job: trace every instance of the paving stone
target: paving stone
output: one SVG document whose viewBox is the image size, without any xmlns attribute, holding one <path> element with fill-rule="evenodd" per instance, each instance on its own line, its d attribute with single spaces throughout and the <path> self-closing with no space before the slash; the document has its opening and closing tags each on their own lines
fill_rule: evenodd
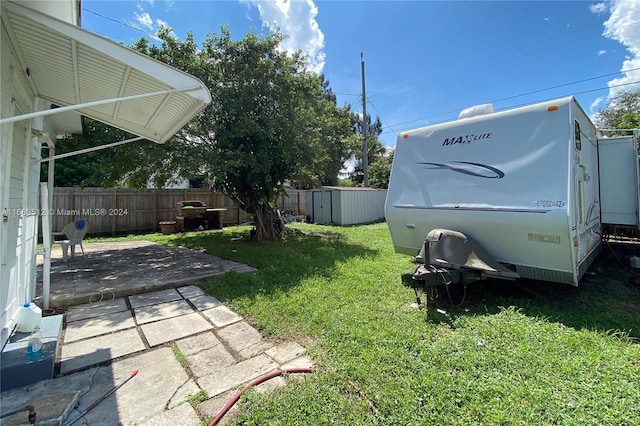
<svg viewBox="0 0 640 426">
<path fill-rule="evenodd" d="M 134 308 L 135 317 L 138 324 L 142 324 L 189 314 L 194 312 L 190 305 L 184 300 L 177 300 L 177 301 L 162 303 Z"/>
<path fill-rule="evenodd" d="M 92 303 L 73 306 L 68 309 L 65 315 L 65 319 L 67 323 L 75 321 L 87 319 L 113 313 L 126 311 L 128 309 L 124 297 L 112 300 Z"/>
<path fill-rule="evenodd" d="M 277 376 L 262 383 L 252 388 L 261 393 L 266 393 L 272 390 L 282 387 L 286 385 L 286 380 L 281 376 Z"/>
<path fill-rule="evenodd" d="M 185 357 L 189 364 L 189 368 L 194 376 L 197 378 L 205 376 L 214 372 L 218 372 L 225 367 L 235 363 L 235 360 L 231 353 L 228 352 L 222 343 L 219 343 L 218 345 L 202 350 L 192 355 L 185 356 Z"/>
<path fill-rule="evenodd" d="M 278 365 L 266 355 L 262 354 L 253 358 L 228 366 L 198 379 L 197 381 L 200 387 L 207 392 L 208 395 L 212 397 L 240 385 L 242 385 L 260 376 L 278 368 Z"/>
<path fill-rule="evenodd" d="M 94 376 L 94 385 L 89 392 L 83 393 L 79 409 L 84 409 L 102 395 L 131 375 L 134 370 L 139 370 L 138 374 L 111 396 L 88 413 L 85 419 L 87 425 L 135 425 L 149 421 L 166 410 L 169 403 L 173 399 L 177 389 L 181 388 L 191 380 L 173 354 L 170 347 L 155 348 L 117 361 L 106 367 L 99 369 Z M 175 425 L 183 425 L 180 421 Z"/>
<path fill-rule="evenodd" d="M 163 290 L 130 296 L 129 297 L 129 301 L 131 305 L 134 309 L 140 307 L 150 305 L 178 300 L 182 299 L 181 295 L 174 289 L 166 289 L 168 290 Z"/>
<path fill-rule="evenodd" d="M 143 426 L 173 426 L 177 425 L 184 426 L 201 426 L 202 422 L 195 411 L 189 403 L 183 403 L 175 408 L 167 410 L 156 416 L 138 425 Z"/>
<path fill-rule="evenodd" d="M 219 338 L 225 342 L 230 348 L 236 352 L 241 352 L 242 350 L 262 342 L 262 336 L 259 331 L 250 325 L 246 321 L 242 321 L 231 325 L 217 331 Z"/>
<path fill-rule="evenodd" d="M 201 391 L 195 380 L 191 379 L 189 381 L 178 387 L 176 391 L 167 404 L 167 408 L 171 409 L 176 407 L 188 401 L 190 396 L 194 395 Z"/>
<path fill-rule="evenodd" d="M 60 371 L 63 374 L 105 362 L 115 358 L 131 354 L 145 349 L 145 346 L 136 329 L 129 329 L 72 343 L 62 345 Z"/>
<path fill-rule="evenodd" d="M 193 313 L 179 317 L 167 319 L 142 325 L 141 328 L 150 346 L 156 346 L 160 344 L 179 339 L 205 331 L 213 328 L 208 322 L 197 313 Z"/>
<path fill-rule="evenodd" d="M 65 329 L 64 340 L 64 344 L 86 338 L 135 327 L 132 315 L 130 311 L 124 311 L 79 321 L 75 321 L 67 324 Z"/>
<path fill-rule="evenodd" d="M 175 342 L 182 354 L 186 356 L 195 354 L 201 351 L 221 344 L 218 338 L 210 331 L 181 339 Z"/>
<path fill-rule="evenodd" d="M 231 389 L 205 401 L 197 405 L 197 409 L 203 418 L 212 419 L 217 416 L 230 400 L 238 393 L 240 389 Z M 225 415 L 217 425 L 223 425 L 228 424 L 232 421 L 235 414 L 238 410 L 238 404 L 236 403 Z"/>
<path fill-rule="evenodd" d="M 191 285 L 189 286 L 180 287 L 176 290 L 186 299 L 188 299 L 194 297 L 201 296 L 205 295 L 204 291 L 199 287 L 195 285 Z"/>
<path fill-rule="evenodd" d="M 216 307 L 221 305 L 221 302 L 213 296 L 205 295 L 199 296 L 191 296 L 187 298 L 197 309 L 202 311 Z"/>
<path fill-rule="evenodd" d="M 248 359 L 263 353 L 269 349 L 273 348 L 273 343 L 268 341 L 263 340 L 255 344 L 247 347 L 237 352 L 236 351 L 236 356 L 242 360 Z"/>
<path fill-rule="evenodd" d="M 311 368 L 315 367 L 313 360 L 306 356 L 301 357 L 293 360 L 288 363 L 281 366 L 282 369 L 297 368 Z"/>
<path fill-rule="evenodd" d="M 305 354 L 306 353 L 306 349 L 297 343 L 292 341 L 288 341 L 279 344 L 265 351 L 266 354 L 268 355 L 281 365 L 288 362 Z"/>
<path fill-rule="evenodd" d="M 202 313 L 206 315 L 217 327 L 222 327 L 233 323 L 241 320 L 242 317 L 225 306 L 223 305 L 213 308 L 202 311 Z"/>
</svg>

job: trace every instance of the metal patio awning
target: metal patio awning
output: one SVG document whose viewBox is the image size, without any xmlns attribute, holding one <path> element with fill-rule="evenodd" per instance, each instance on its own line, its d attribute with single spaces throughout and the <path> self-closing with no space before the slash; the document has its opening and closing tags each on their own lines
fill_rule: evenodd
<svg viewBox="0 0 640 426">
<path fill-rule="evenodd" d="M 37 96 L 60 107 L 55 109 L 2 118 L 2 124 L 43 115 L 48 115 L 71 110 L 142 137 L 160 143 L 165 142 L 211 102 L 211 95 L 202 82 L 192 76 L 142 54 L 78 27 L 40 13 L 10 1 L 1 1 L 3 23 L 7 28 L 14 51 L 27 75 L 28 81 Z"/>
</svg>

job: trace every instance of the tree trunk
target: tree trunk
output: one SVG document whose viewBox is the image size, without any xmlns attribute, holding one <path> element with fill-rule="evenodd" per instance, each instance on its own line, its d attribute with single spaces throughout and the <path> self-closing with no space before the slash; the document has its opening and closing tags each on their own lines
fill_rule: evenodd
<svg viewBox="0 0 640 426">
<path fill-rule="evenodd" d="M 266 240 L 273 240 L 278 232 L 275 226 L 274 220 L 276 216 L 271 208 L 267 205 L 262 205 L 256 200 L 246 200 L 246 204 L 249 208 L 249 213 L 253 214 L 254 218 L 254 224 L 255 230 L 252 237 L 259 241 Z"/>
</svg>

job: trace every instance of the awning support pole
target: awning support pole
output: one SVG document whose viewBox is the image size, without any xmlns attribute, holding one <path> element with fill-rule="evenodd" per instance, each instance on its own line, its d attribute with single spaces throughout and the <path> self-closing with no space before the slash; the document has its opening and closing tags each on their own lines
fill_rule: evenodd
<svg viewBox="0 0 640 426">
<path fill-rule="evenodd" d="M 40 159 L 36 162 L 47 162 L 76 155 L 92 152 L 120 145 L 145 139 L 144 137 L 139 136 L 132 138 L 128 139 L 94 147 L 87 148 L 66 153 L 54 155 L 55 156 Z"/>
<path fill-rule="evenodd" d="M 192 87 L 180 89 L 168 89 L 160 91 L 122 97 L 89 102 L 62 107 L 29 113 L 11 117 L 0 119 L 0 125 L 7 124 L 36 117 L 46 116 L 68 111 L 74 111 L 80 109 L 103 105 L 111 103 L 131 100 L 179 92 L 187 92 L 197 90 L 199 90 L 203 87 L 201 85 Z"/>
<path fill-rule="evenodd" d="M 51 223 L 51 216 L 48 214 L 41 215 L 42 222 L 44 262 L 43 263 L 43 309 L 49 309 L 50 305 L 50 285 L 51 263 L 51 250 L 52 246 Z M 41 198 L 41 207 L 43 211 L 48 213 L 49 207 L 48 185 L 47 181 L 40 184 Z"/>
</svg>

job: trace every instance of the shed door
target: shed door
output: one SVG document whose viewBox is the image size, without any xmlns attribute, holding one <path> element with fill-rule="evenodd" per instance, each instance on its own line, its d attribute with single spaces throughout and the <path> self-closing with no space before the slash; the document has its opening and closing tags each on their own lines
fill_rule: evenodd
<svg viewBox="0 0 640 426">
<path fill-rule="evenodd" d="M 329 223 L 333 222 L 332 215 L 332 200 L 331 191 L 315 191 L 312 193 L 313 197 L 313 221 L 319 223 Z"/>
</svg>

